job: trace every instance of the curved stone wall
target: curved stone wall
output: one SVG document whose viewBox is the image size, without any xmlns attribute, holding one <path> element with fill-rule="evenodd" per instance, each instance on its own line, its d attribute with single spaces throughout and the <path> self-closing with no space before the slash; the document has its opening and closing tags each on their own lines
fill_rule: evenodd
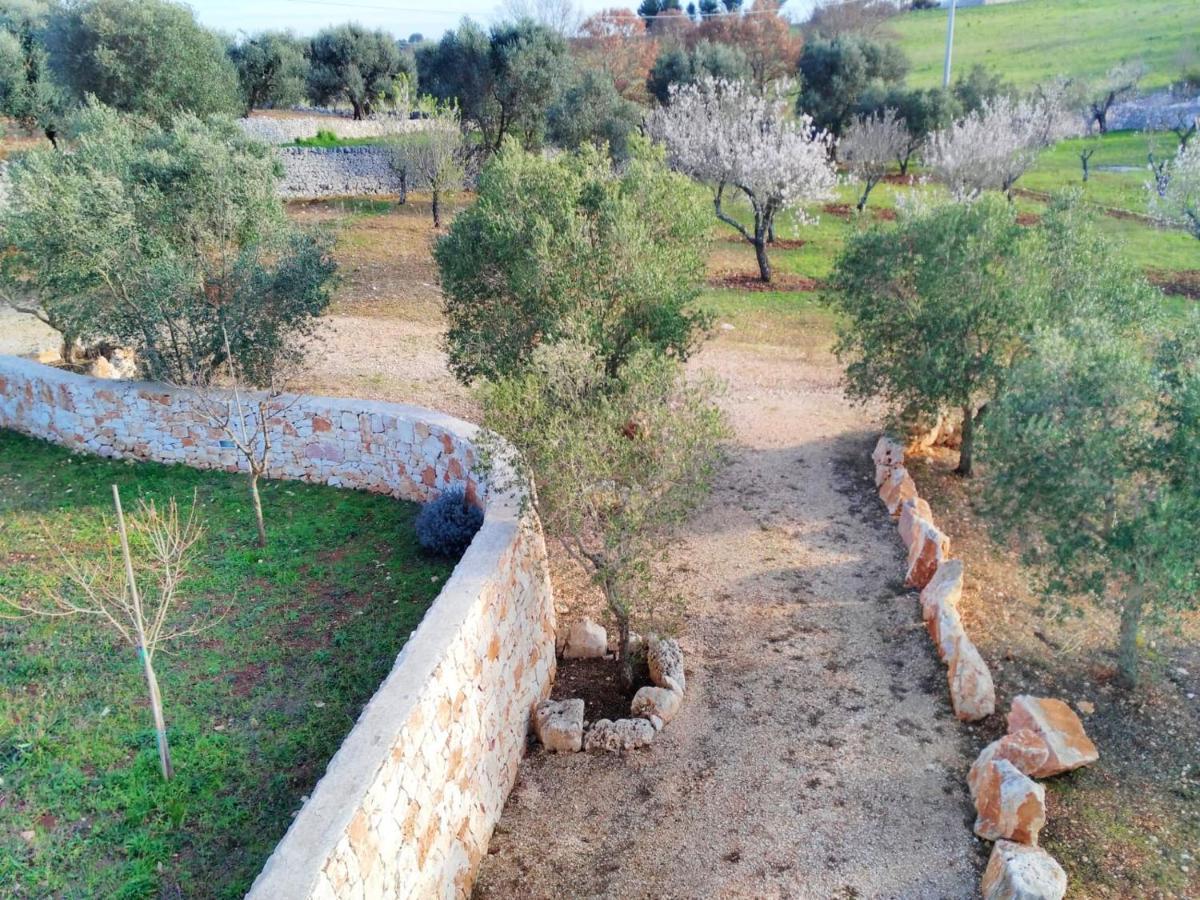
<svg viewBox="0 0 1200 900">
<path fill-rule="evenodd" d="M 435 412 L 403 405 L 330 398 L 284 398 L 272 408 L 273 460 L 269 475 L 385 493 L 408 500 L 425 501 L 452 484 L 462 484 L 485 510 L 484 524 L 345 741 L 251 889 L 251 898 L 466 896 L 517 771 L 534 706 L 548 694 L 555 667 L 554 611 L 540 525 L 512 494 L 490 489 L 477 470 L 472 425 Z M 12 357 L 0 356 L 0 426 L 108 457 L 151 460 L 236 472 L 241 465 L 235 450 L 196 412 L 189 392 L 155 384 L 95 380 Z"/>
</svg>

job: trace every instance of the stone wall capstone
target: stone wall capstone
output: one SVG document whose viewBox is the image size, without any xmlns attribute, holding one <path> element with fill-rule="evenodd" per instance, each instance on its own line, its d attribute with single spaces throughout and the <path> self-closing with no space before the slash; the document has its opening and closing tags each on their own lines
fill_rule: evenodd
<svg viewBox="0 0 1200 900">
<path fill-rule="evenodd" d="M 345 399 L 284 399 L 272 407 L 273 461 L 270 476 L 380 492 L 415 501 L 428 500 L 450 485 L 461 484 L 485 510 L 484 524 L 252 886 L 250 898 L 466 897 L 516 774 L 534 706 L 548 695 L 555 668 L 554 611 L 544 543 L 537 520 L 510 492 L 490 488 L 476 466 L 473 425 L 412 406 Z M 236 472 L 244 465 L 221 432 L 207 425 L 188 392 L 158 384 L 95 380 L 13 357 L 0 356 L 0 426 L 107 457 L 140 459 Z"/>
</svg>

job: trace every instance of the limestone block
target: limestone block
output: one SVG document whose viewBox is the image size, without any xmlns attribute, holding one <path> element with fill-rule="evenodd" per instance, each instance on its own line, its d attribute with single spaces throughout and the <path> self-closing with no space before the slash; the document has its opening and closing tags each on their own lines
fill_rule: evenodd
<svg viewBox="0 0 1200 900">
<path fill-rule="evenodd" d="M 605 656 L 607 651 L 607 637 L 604 627 L 585 617 L 574 622 L 569 631 L 566 645 L 563 652 L 564 658 L 601 658 Z"/>
<path fill-rule="evenodd" d="M 647 718 L 631 718 L 615 720 L 601 719 L 592 724 L 588 730 L 584 742 L 584 749 L 590 752 L 597 751 L 618 752 L 646 747 L 652 743 L 656 733 L 654 726 Z"/>
<path fill-rule="evenodd" d="M 1043 778 L 1066 772 L 1097 761 L 1100 755 L 1093 742 L 1089 739 L 1077 714 L 1063 701 L 1051 698 L 1039 698 L 1020 694 L 1013 699 L 1008 719 L 1008 728 L 1010 733 L 1025 729 L 1036 732 L 1046 742 L 1049 752 L 1047 760 L 1032 773 L 1034 777 Z"/>
<path fill-rule="evenodd" d="M 1049 748 L 1039 734 L 1031 730 L 1023 729 L 1006 735 L 984 747 L 968 774 L 967 780 L 972 799 L 977 795 L 979 784 L 986 770 L 988 763 L 996 759 L 1006 759 L 1024 774 L 1030 775 L 1044 765 L 1049 755 Z"/>
<path fill-rule="evenodd" d="M 555 752 L 577 752 L 582 748 L 584 713 L 584 700 L 578 698 L 559 701 L 547 700 L 540 702 L 535 709 L 535 730 L 539 740 L 547 750 Z"/>
<path fill-rule="evenodd" d="M 682 696 L 680 692 L 659 687 L 643 686 L 636 693 L 631 703 L 631 715 L 651 719 L 657 716 L 664 724 L 670 722 L 679 711 L 682 701 Z"/>
<path fill-rule="evenodd" d="M 876 465 L 893 466 L 903 465 L 904 459 L 904 447 L 902 443 L 886 434 L 879 438 L 872 454 L 872 458 Z"/>
<path fill-rule="evenodd" d="M 989 840 L 1006 839 L 1033 846 L 1037 845 L 1038 835 L 1046 820 L 1044 787 L 1028 777 L 1007 760 L 997 759 L 988 763 L 979 780 L 974 800 L 978 816 L 973 830 L 979 837 Z"/>
<path fill-rule="evenodd" d="M 1061 900 L 1065 895 L 1067 887 L 1067 877 L 1065 871 L 1048 853 L 1038 848 L 1000 839 L 995 844 L 981 883 L 982 900 Z"/>
<path fill-rule="evenodd" d="M 920 497 L 914 497 L 904 501 L 900 507 L 899 520 L 898 525 L 900 537 L 906 548 L 911 548 L 912 542 L 919 529 L 918 522 L 923 521 L 933 525 L 932 513 L 928 503 Z"/>
<path fill-rule="evenodd" d="M 909 587 L 922 589 L 929 584 L 940 565 L 949 558 L 950 548 L 950 539 L 931 523 L 920 521 L 909 550 L 905 585 Z"/>
<path fill-rule="evenodd" d="M 670 639 L 651 638 L 648 645 L 647 656 L 650 678 L 656 686 L 683 693 L 686 689 L 686 680 L 682 650 L 676 640 Z"/>
<path fill-rule="evenodd" d="M 953 653 L 948 662 L 948 683 L 952 704 L 956 717 L 963 721 L 977 721 L 990 715 L 995 711 L 995 690 L 990 671 L 974 644 L 964 634 L 957 639 Z"/>
<path fill-rule="evenodd" d="M 918 497 L 916 486 L 904 466 L 894 466 L 890 473 L 880 488 L 879 494 L 889 513 L 894 516 L 899 515 L 900 506 L 907 500 Z"/>
</svg>

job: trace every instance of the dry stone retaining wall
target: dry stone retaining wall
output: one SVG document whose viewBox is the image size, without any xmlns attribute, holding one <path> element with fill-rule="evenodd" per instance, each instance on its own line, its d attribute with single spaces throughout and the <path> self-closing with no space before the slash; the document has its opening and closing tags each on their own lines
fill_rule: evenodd
<svg viewBox="0 0 1200 900">
<path fill-rule="evenodd" d="M 278 147 L 284 169 L 284 176 L 277 188 L 278 195 L 284 199 L 313 199 L 331 197 L 398 194 L 401 190 L 400 180 L 390 165 L 386 148 L 378 146 L 351 146 L 330 148 Z"/>
<path fill-rule="evenodd" d="M 488 488 L 476 465 L 473 425 L 416 407 L 344 399 L 304 398 L 283 410 L 286 400 L 274 406 L 272 476 L 368 490 L 416 501 L 428 500 L 450 485 L 461 484 L 486 511 L 483 526 L 262 871 L 251 890 L 251 898 L 465 897 L 516 774 L 534 707 L 547 696 L 556 666 L 553 605 L 541 529 L 512 494 Z M 107 457 L 141 459 L 237 472 L 242 464 L 234 448 L 195 411 L 190 394 L 158 384 L 106 381 L 72 374 L 25 360 L 0 356 L 0 426 Z"/>
</svg>

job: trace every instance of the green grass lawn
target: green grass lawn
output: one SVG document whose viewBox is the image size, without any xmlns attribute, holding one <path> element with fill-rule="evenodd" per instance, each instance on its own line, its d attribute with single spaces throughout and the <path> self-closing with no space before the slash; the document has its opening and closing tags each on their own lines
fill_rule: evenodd
<svg viewBox="0 0 1200 900">
<path fill-rule="evenodd" d="M 1102 207 L 1129 211 L 1144 216 L 1148 211 L 1148 196 L 1145 184 L 1152 179 L 1148 167 L 1148 151 L 1153 141 L 1156 159 L 1168 159 L 1174 156 L 1175 136 L 1169 132 L 1152 137 L 1140 132 L 1120 131 L 1094 137 L 1065 140 L 1042 153 L 1036 164 L 1019 182 L 1019 188 L 1050 193 L 1065 186 L 1076 186 L 1082 190 L 1087 201 Z M 1087 183 L 1082 182 L 1082 166 L 1079 154 L 1082 148 L 1095 148 L 1090 160 L 1090 174 Z"/>
<path fill-rule="evenodd" d="M 451 562 L 422 557 L 411 526 L 418 507 L 383 496 L 290 482 L 268 481 L 262 489 L 271 542 L 265 551 L 253 546 L 253 521 L 243 478 L 173 466 L 114 462 L 86 456 L 0 430 L 0 595 L 22 596 L 56 584 L 62 566 L 45 534 L 73 555 L 89 556 L 111 541 L 110 484 L 120 485 L 127 510 L 141 497 L 189 503 L 195 490 L 206 532 L 198 548 L 194 577 L 181 591 L 180 617 L 234 605 L 227 618 L 197 638 L 163 648 L 156 657 L 177 776 L 168 784 L 159 777 L 153 730 L 142 674 L 134 651 L 98 623 L 79 620 L 0 620 L 0 897 L 241 897 L 451 571 Z"/>
<path fill-rule="evenodd" d="M 1200 30 L 1200 4 L 1193 0 L 1021 0 L 1017 2 L 960 9 L 957 13 L 953 71 L 962 73 L 975 64 L 984 64 L 1023 88 L 1060 74 L 1096 78 L 1118 61 L 1141 59 L 1150 69 L 1143 87 L 1162 87 L 1180 78 L 1179 53 L 1195 48 Z M 947 11 L 942 9 L 896 15 L 888 25 L 914 66 L 908 77 L 910 85 L 925 87 L 941 85 Z"/>
<path fill-rule="evenodd" d="M 295 139 L 295 146 L 315 148 L 327 148 L 374 145 L 382 143 L 382 138 L 376 137 L 342 138 L 330 131 L 322 130 L 312 137 Z"/>
</svg>

